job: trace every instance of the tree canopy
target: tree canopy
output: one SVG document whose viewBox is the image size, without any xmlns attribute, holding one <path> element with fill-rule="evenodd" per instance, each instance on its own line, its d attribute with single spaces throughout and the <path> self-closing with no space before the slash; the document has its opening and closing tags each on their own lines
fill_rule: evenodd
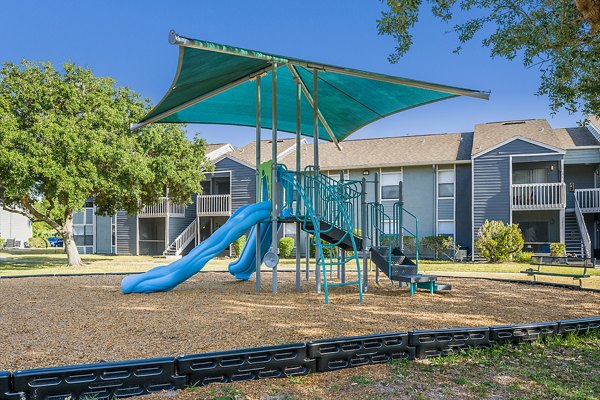
<svg viewBox="0 0 600 400">
<path fill-rule="evenodd" d="M 467 17 L 452 27 L 457 34 L 459 44 L 454 52 L 460 52 L 461 44 L 474 39 L 479 32 L 483 35 L 482 45 L 489 48 L 492 57 L 499 56 L 510 60 L 521 58 L 524 66 L 539 68 L 541 81 L 537 94 L 549 96 L 550 108 L 554 113 L 563 108 L 572 113 L 579 112 L 600 117 L 600 0 L 459 0 L 386 0 L 387 8 L 377 22 L 380 34 L 392 36 L 396 41 L 396 47 L 388 59 L 395 64 L 412 46 L 412 29 L 418 21 L 420 12 L 424 12 L 424 3 L 430 4 L 432 14 L 444 22 L 449 22 Z"/>
<path fill-rule="evenodd" d="M 168 187 L 169 196 L 174 202 L 185 203 L 191 201 L 191 193 L 200 192 L 203 172 L 211 168 L 205 157 L 206 143 L 198 138 L 189 141 L 180 125 L 152 125 L 134 132 L 130 132 L 130 124 L 139 120 L 149 109 L 149 102 L 128 88 L 117 86 L 112 78 L 94 76 L 91 70 L 67 62 L 60 71 L 49 63 L 37 63 L 24 61 L 19 65 L 7 62 L 0 71 L 0 197 L 4 208 L 27 215 L 33 220 L 46 222 L 64 237 L 67 250 L 72 236 L 72 213 L 82 208 L 88 199 L 92 199 L 99 213 L 111 215 L 122 209 L 130 213 L 138 211 L 143 205 L 156 203 Z M 68 249 L 70 264 L 79 264 L 78 255 L 71 255 Z"/>
</svg>

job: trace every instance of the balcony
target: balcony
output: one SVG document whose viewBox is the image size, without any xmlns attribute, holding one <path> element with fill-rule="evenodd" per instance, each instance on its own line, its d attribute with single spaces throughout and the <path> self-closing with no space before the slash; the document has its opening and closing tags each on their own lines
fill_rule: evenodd
<svg viewBox="0 0 600 400">
<path fill-rule="evenodd" d="M 185 217 L 185 212 L 186 206 L 172 203 L 168 197 L 161 197 L 158 203 L 151 205 L 144 206 L 137 216 L 145 218 L 162 217 L 166 217 L 167 215 L 175 217 Z"/>
<path fill-rule="evenodd" d="M 232 209 L 232 202 L 230 193 L 225 195 L 199 195 L 197 199 L 197 216 L 209 217 L 212 216 L 230 216 Z"/>
<path fill-rule="evenodd" d="M 590 189 L 575 189 L 575 198 L 579 205 L 579 207 L 582 213 L 596 213 L 600 212 L 600 188 L 592 188 Z"/>
<path fill-rule="evenodd" d="M 512 184 L 512 210 L 541 210 L 564 209 L 566 206 L 566 192 L 564 183 L 534 183 L 530 184 Z"/>
</svg>

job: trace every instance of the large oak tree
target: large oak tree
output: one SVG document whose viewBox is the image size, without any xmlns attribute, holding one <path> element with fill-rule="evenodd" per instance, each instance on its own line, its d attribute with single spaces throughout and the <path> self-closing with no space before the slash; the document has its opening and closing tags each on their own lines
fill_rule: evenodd
<svg viewBox="0 0 600 400">
<path fill-rule="evenodd" d="M 483 34 L 482 44 L 490 49 L 492 56 L 500 56 L 512 60 L 520 57 L 525 66 L 540 68 L 541 82 L 537 94 L 549 96 L 551 110 L 555 112 L 563 108 L 571 112 L 579 112 L 600 117 L 600 0 L 400 0 L 383 0 L 387 6 L 378 22 L 379 34 L 391 35 L 397 42 L 395 50 L 389 57 L 391 62 L 397 62 L 412 46 L 412 29 L 418 21 L 419 15 L 427 2 L 431 7 L 431 12 L 442 21 L 449 22 L 460 19 L 453 27 L 461 44 L 471 40 L 479 33 Z M 460 44 L 455 51 L 460 51 Z"/>
<path fill-rule="evenodd" d="M 206 143 L 198 138 L 189 141 L 180 125 L 153 125 L 134 132 L 130 132 L 130 124 L 139 120 L 149 109 L 149 103 L 127 87 L 118 87 L 112 78 L 94 76 L 91 70 L 67 63 L 59 70 L 49 63 L 22 61 L 21 64 L 6 63 L 0 70 L 0 199 L 5 209 L 23 214 L 35 221 L 44 221 L 57 231 L 64 239 L 69 265 L 80 265 L 81 260 L 73 238 L 73 213 L 83 207 L 90 197 L 96 206 L 99 214 L 114 215 L 120 208 L 134 214 L 144 205 L 156 203 L 168 187 L 169 198 L 178 203 L 188 203 L 192 193 L 201 191 L 200 183 L 210 166 L 205 157 Z"/>
</svg>

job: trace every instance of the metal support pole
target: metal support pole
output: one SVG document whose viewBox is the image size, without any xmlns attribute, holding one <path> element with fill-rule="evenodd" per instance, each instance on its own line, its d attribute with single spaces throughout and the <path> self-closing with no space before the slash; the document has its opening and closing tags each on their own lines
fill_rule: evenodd
<svg viewBox="0 0 600 400">
<path fill-rule="evenodd" d="M 399 185 L 399 208 L 398 213 L 399 213 L 397 222 L 399 231 L 398 233 L 399 241 L 398 245 L 403 253 L 404 251 L 404 242 L 403 237 L 404 233 L 403 222 L 403 183 L 401 180 L 398 185 Z"/>
<path fill-rule="evenodd" d="M 277 92 L 277 64 L 274 64 L 272 71 L 272 147 L 272 188 L 271 192 L 272 212 L 272 237 L 271 252 L 276 255 L 278 254 L 278 203 L 279 185 L 277 177 Z M 272 292 L 277 294 L 278 288 L 278 276 L 277 265 L 275 265 L 272 270 Z"/>
<path fill-rule="evenodd" d="M 299 181 L 301 177 L 301 92 L 300 82 L 296 81 L 296 179 Z M 301 272 L 300 249 L 300 240 L 301 228 L 300 221 L 297 220 L 295 225 L 296 231 L 295 243 L 296 249 L 296 291 L 301 292 Z M 296 195 L 296 213 L 298 212 L 300 201 L 299 195 Z"/>
<path fill-rule="evenodd" d="M 319 166 L 319 148 L 318 150 L 319 143 L 318 94 L 318 70 L 314 69 L 313 72 L 313 139 L 314 143 L 313 148 L 314 152 L 313 157 L 313 166 L 315 181 L 313 191 L 314 189 L 314 211 L 318 221 L 320 216 L 319 203 L 319 186 L 318 182 Z M 319 265 L 319 255 L 317 250 L 320 245 L 315 244 L 315 270 L 316 290 L 319 294 L 321 290 L 321 277 Z M 320 234 L 319 237 L 314 239 L 320 241 Z"/>
<path fill-rule="evenodd" d="M 374 219 L 374 225 L 375 223 L 373 237 L 374 237 L 375 245 L 378 246 L 381 244 L 379 240 L 379 227 L 381 222 L 380 219 L 381 215 L 379 213 Z M 376 172 L 374 175 L 375 183 L 375 204 L 379 207 L 381 203 L 380 198 L 380 188 L 379 173 Z M 375 280 L 378 285 L 380 281 L 380 275 L 379 268 L 375 268 L 375 276 L 376 274 Z"/>
<path fill-rule="evenodd" d="M 341 282 L 345 284 L 345 251 L 342 247 L 338 247 L 338 253 L 337 274 L 337 279 L 341 278 Z M 344 171 L 340 169 L 340 176 L 339 181 L 343 186 L 344 180 Z M 352 212 L 350 212 L 350 217 L 352 214 Z"/>
<path fill-rule="evenodd" d="M 256 203 L 262 201 L 261 194 L 261 180 L 259 172 L 259 168 L 261 161 L 260 145 L 261 139 L 261 95 L 260 91 L 261 83 L 261 78 L 259 75 L 256 79 Z M 256 291 L 261 291 L 261 267 L 262 263 L 261 256 L 261 232 L 260 223 L 257 224 L 255 229 L 256 235 L 255 241 L 256 245 L 255 275 Z"/>
<path fill-rule="evenodd" d="M 362 281 L 363 287 L 363 291 L 367 293 L 368 287 L 368 278 L 367 255 L 367 240 L 366 236 L 367 228 L 367 212 L 366 189 L 366 178 L 363 177 L 361 184 L 361 230 L 363 238 L 361 247 L 363 258 L 363 277 Z"/>
<path fill-rule="evenodd" d="M 310 278 L 310 235 L 306 234 L 306 244 L 305 265 L 306 269 L 305 272 L 305 279 L 307 282 Z"/>
</svg>

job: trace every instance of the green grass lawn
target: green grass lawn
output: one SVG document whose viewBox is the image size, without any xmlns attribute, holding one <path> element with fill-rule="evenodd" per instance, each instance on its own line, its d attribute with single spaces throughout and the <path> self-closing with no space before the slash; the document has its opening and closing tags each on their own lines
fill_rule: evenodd
<svg viewBox="0 0 600 400">
<path fill-rule="evenodd" d="M 19 249 L 10 251 L 0 250 L 0 276 L 6 276 L 40 274 L 107 273 L 142 272 L 156 266 L 168 264 L 174 260 L 162 257 L 117 255 L 81 255 L 85 265 L 81 267 L 70 267 L 66 266 L 67 255 L 60 249 Z M 421 260 L 419 264 L 421 273 L 466 277 L 484 277 L 506 279 L 533 280 L 532 278 L 519 272 L 532 267 L 528 264 L 514 262 L 495 264 L 476 262 L 457 263 L 448 261 Z M 232 259 L 212 259 L 203 270 L 208 271 L 225 271 Z M 593 277 L 584 281 L 584 287 L 596 288 L 600 289 L 600 270 L 591 269 L 587 272 Z M 583 270 L 577 268 L 543 267 L 543 271 L 559 273 L 578 273 Z M 577 280 L 561 277 L 539 277 L 538 280 L 559 283 L 578 284 Z M 279 265 L 281 269 L 295 269 L 295 259 L 281 259 Z M 301 267 L 305 267 L 305 260 L 301 259 Z M 311 260 L 311 268 L 314 268 L 314 261 Z"/>
</svg>

